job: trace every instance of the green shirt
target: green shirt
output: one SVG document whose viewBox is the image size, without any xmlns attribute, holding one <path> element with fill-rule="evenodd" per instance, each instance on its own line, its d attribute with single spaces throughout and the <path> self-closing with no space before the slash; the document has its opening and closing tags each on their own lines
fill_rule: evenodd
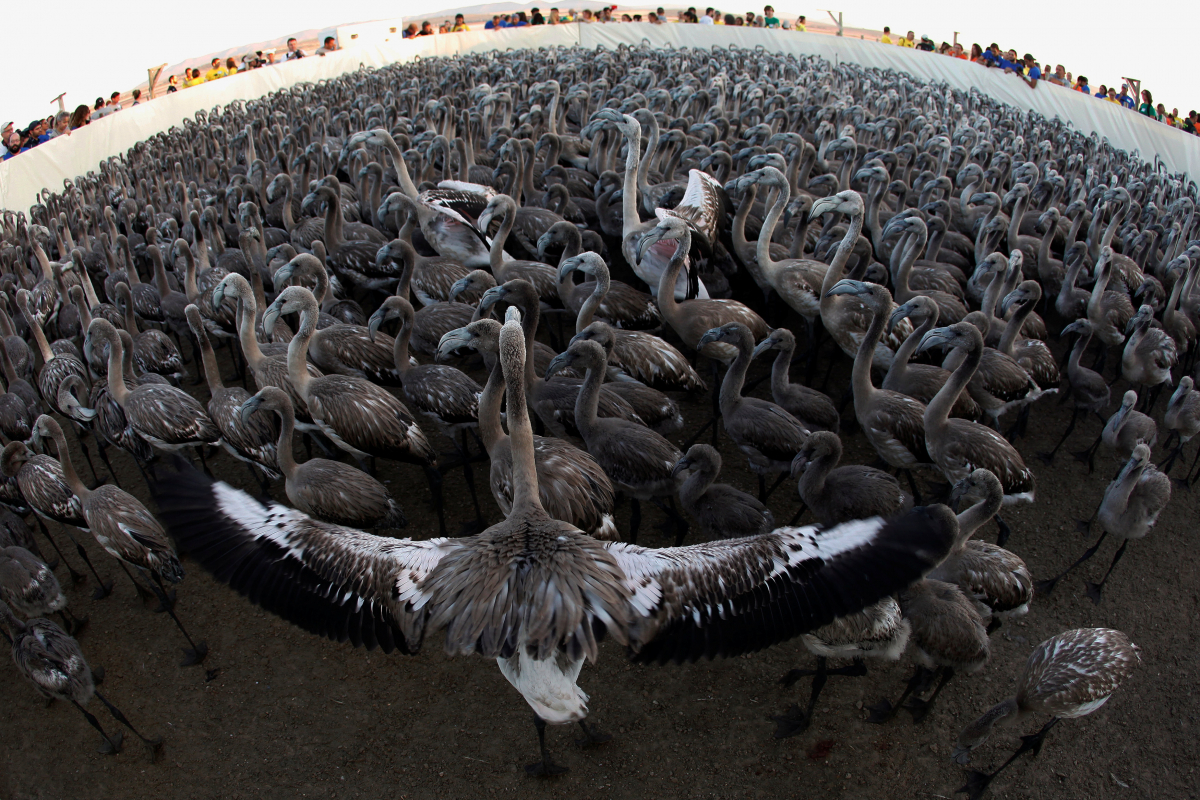
<svg viewBox="0 0 1200 800">
<path fill-rule="evenodd" d="M 1149 103 L 1142 103 L 1139 108 L 1139 113 L 1156 120 L 1159 119 L 1157 112 Z"/>
<path fill-rule="evenodd" d="M 776 28 L 780 27 L 780 22 L 779 18 L 771 16 L 773 17 L 766 17 L 763 21 L 764 27 L 771 28 Z"/>
</svg>

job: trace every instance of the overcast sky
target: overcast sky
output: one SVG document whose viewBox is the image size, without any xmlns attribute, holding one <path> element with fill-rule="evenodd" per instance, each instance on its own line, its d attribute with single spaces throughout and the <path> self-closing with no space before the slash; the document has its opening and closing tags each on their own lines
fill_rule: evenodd
<svg viewBox="0 0 1200 800">
<path fill-rule="evenodd" d="M 49 101 L 65 90 L 68 109 L 144 81 L 147 67 L 276 37 L 289 32 L 356 21 L 414 15 L 416 20 L 440 16 L 432 10 L 465 6 L 468 1 L 350 0 L 334 3 L 311 0 L 243 0 L 213 3 L 189 2 L 162 6 L 70 0 L 51 2 L 7 2 L 2 21 L 5 33 L 3 88 L 0 92 L 0 121 L 15 120 L 19 128 L 57 108 Z M 1122 74 L 1141 79 L 1158 101 L 1186 112 L 1200 103 L 1195 80 L 1186 78 L 1194 36 L 1191 3 L 1148 0 L 1129 6 L 1100 2 L 1077 6 L 1073 3 L 971 4 L 933 0 L 911 3 L 899 14 L 900 3 L 877 0 L 837 2 L 847 25 L 878 28 L 888 25 L 900 34 L 910 29 L 939 41 L 950 40 L 956 28 L 965 44 L 994 42 L 1033 54 L 1040 62 L 1063 63 L 1071 72 L 1088 74 L 1094 90 L 1101 83 L 1119 83 Z M 829 19 L 823 10 L 805 4 L 776 0 L 776 8 L 787 20 L 802 12 L 812 19 Z M 730 12 L 761 11 L 759 6 L 722 7 Z"/>
</svg>

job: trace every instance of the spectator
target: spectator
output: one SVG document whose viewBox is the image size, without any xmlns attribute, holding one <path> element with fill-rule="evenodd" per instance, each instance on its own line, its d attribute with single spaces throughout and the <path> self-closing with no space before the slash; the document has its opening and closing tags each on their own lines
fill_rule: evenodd
<svg viewBox="0 0 1200 800">
<path fill-rule="evenodd" d="M 639 23 L 643 21 L 643 18 L 641 14 L 634 14 L 632 18 L 633 23 L 634 22 L 638 22 Z"/>
<path fill-rule="evenodd" d="M 1159 121 L 1174 127 L 1175 123 L 1175 118 L 1166 112 L 1165 108 L 1161 102 L 1156 107 L 1156 115 Z"/>
<path fill-rule="evenodd" d="M 70 128 L 72 131 L 89 124 L 90 108 L 85 104 L 79 104 L 71 114 L 70 119 Z"/>
<path fill-rule="evenodd" d="M 1124 107 L 1130 109 L 1135 109 L 1136 105 L 1136 102 L 1134 98 L 1128 94 L 1128 86 L 1123 83 L 1120 92 L 1117 96 L 1117 101 Z"/>
<path fill-rule="evenodd" d="M 756 27 L 760 26 L 756 22 L 754 12 L 747 12 L 745 15 L 745 22 L 746 26 L 752 27 Z"/>
<path fill-rule="evenodd" d="M 716 25 L 724 25 L 723 17 L 721 13 L 718 9 L 714 9 L 712 16 L 713 16 L 715 26 Z"/>
<path fill-rule="evenodd" d="M 937 46 L 937 50 L 938 54 L 949 56 L 951 51 L 951 45 L 947 42 L 943 41 L 940 45 Z"/>
<path fill-rule="evenodd" d="M 23 151 L 21 138 L 20 134 L 14 131 L 6 136 L 4 140 L 5 151 L 1 160 L 7 160 Z"/>
<path fill-rule="evenodd" d="M 797 32 L 807 32 L 806 19 L 806 15 L 800 15 L 794 25 L 793 30 Z"/>
<path fill-rule="evenodd" d="M 485 23 L 484 30 L 492 30 L 500 28 L 500 19 L 499 15 L 493 15 L 492 19 Z M 409 27 L 415 28 L 415 24 Z"/>
<path fill-rule="evenodd" d="M 1181 128 L 1183 127 L 1184 118 L 1180 114 L 1178 108 L 1173 108 L 1170 116 L 1173 120 L 1174 127 Z"/>
<path fill-rule="evenodd" d="M 118 91 L 114 91 L 110 96 L 109 106 L 110 105 L 114 107 L 114 111 L 118 111 L 122 109 L 121 104 L 121 93 Z"/>
<path fill-rule="evenodd" d="M 890 45 L 894 43 L 891 35 L 890 26 L 885 26 L 883 30 L 883 34 L 879 41 L 884 44 Z"/>
<path fill-rule="evenodd" d="M 557 8 L 551 8 L 547 22 L 552 25 L 557 24 L 561 21 L 559 11 Z"/>
<path fill-rule="evenodd" d="M 1111 102 L 1121 106 L 1121 102 L 1118 98 L 1116 90 L 1113 88 L 1109 87 L 1107 91 L 1107 95 L 1105 99 L 1110 102 Z"/>
<path fill-rule="evenodd" d="M 955 58 L 963 60 L 968 60 L 968 57 L 961 43 L 957 43 L 952 46 L 949 55 Z"/>
<path fill-rule="evenodd" d="M 198 69 L 193 68 L 185 69 L 185 76 L 184 87 L 187 88 L 198 85 L 204 82 L 204 78 Z"/>
<path fill-rule="evenodd" d="M 1031 88 L 1036 89 L 1037 84 L 1042 74 L 1032 55 L 1026 53 L 1021 62 L 1016 62 L 1012 71 L 1020 77 Z"/>
<path fill-rule="evenodd" d="M 1085 94 L 1086 95 L 1091 95 L 1091 92 L 1087 77 L 1083 75 L 1077 77 L 1074 87 L 1074 90 Z"/>
<path fill-rule="evenodd" d="M 178 81 L 178 76 L 174 75 L 170 75 L 168 79 L 168 85 L 166 88 L 166 93 L 173 93 L 177 92 L 179 88 Z"/>
<path fill-rule="evenodd" d="M 770 28 L 780 28 L 780 22 L 779 18 L 775 16 L 775 12 L 773 7 L 769 5 L 764 7 L 763 27 Z"/>
<path fill-rule="evenodd" d="M 1192 109 L 1183 124 L 1183 130 L 1194 135 L 1197 133 L 1197 126 L 1198 120 L 1196 111 Z"/>
<path fill-rule="evenodd" d="M 704 25 L 710 25 L 714 24 L 714 17 L 713 19 L 714 8 L 709 7 L 699 19 L 699 24 Z"/>
<path fill-rule="evenodd" d="M 265 65 L 276 65 L 275 50 L 271 49 L 266 52 L 266 60 Z"/>
<path fill-rule="evenodd" d="M 324 56 L 331 52 L 335 52 L 339 49 L 333 36 L 326 36 L 323 41 L 323 46 L 315 51 L 316 55 L 320 56 Z"/>
<path fill-rule="evenodd" d="M 453 25 L 450 32 L 462 32 L 471 30 L 465 22 L 464 15 L 460 13 L 455 15 Z M 543 24 L 534 22 L 534 24 Z M 536 15 L 540 17 L 540 14 Z"/>
<path fill-rule="evenodd" d="M 47 132 L 47 138 L 56 138 L 63 135 L 69 135 L 71 130 L 70 125 L 71 114 L 65 111 L 59 111 L 53 118 L 53 125 Z"/>
<path fill-rule="evenodd" d="M 286 43 L 287 47 L 287 51 L 284 56 L 284 61 L 293 61 L 304 57 L 305 55 L 302 50 L 298 49 L 297 39 L 293 38 L 289 38 Z"/>
<path fill-rule="evenodd" d="M 530 25 L 524 11 L 518 11 L 516 14 L 516 19 L 512 27 L 524 27 Z"/>
<path fill-rule="evenodd" d="M 973 43 L 970 53 L 969 60 L 976 63 L 984 63 L 983 59 L 984 51 L 978 43 Z"/>
<path fill-rule="evenodd" d="M 46 124 L 44 119 L 39 119 L 31 122 L 27 128 L 23 143 L 26 149 L 32 148 L 44 143 L 51 138 L 46 132 Z"/>
<path fill-rule="evenodd" d="M 225 64 L 226 74 L 231 75 L 237 74 L 239 70 L 235 61 L 232 57 L 228 57 Z"/>
<path fill-rule="evenodd" d="M 588 9 L 584 9 L 581 15 L 580 22 L 589 24 L 593 22 L 593 13 Z"/>
<path fill-rule="evenodd" d="M 935 48 L 934 42 L 927 36 L 923 35 L 915 46 L 915 48 L 926 52 L 932 52 Z"/>
<path fill-rule="evenodd" d="M 1093 95 L 1097 98 L 1102 99 L 1108 99 L 1109 91 L 1105 84 L 1101 84 L 1098 91 Z"/>
<path fill-rule="evenodd" d="M 916 43 L 915 40 L 915 33 L 911 30 L 909 30 L 906 36 L 899 39 L 898 43 L 900 47 L 914 48 Z"/>
<path fill-rule="evenodd" d="M 737 23 L 734 16 L 734 15 L 727 13 L 724 16 L 724 26 L 736 26 Z"/>
<path fill-rule="evenodd" d="M 431 22 L 425 20 L 422 24 L 420 31 L 415 35 L 420 36 L 424 36 L 433 35 L 434 33 Z"/>
<path fill-rule="evenodd" d="M 604 23 L 609 23 L 613 22 L 611 12 L 611 8 L 605 6 L 596 16 L 597 21 Z M 520 17 L 524 12 L 518 12 Z"/>
<path fill-rule="evenodd" d="M 132 105 L 135 106 L 140 104 L 141 90 L 136 88 L 132 92 L 133 101 Z"/>
<path fill-rule="evenodd" d="M 1137 110 L 1143 115 L 1161 121 L 1161 113 L 1155 110 L 1151 92 L 1148 90 L 1142 90 L 1141 95 L 1143 101 Z"/>
<path fill-rule="evenodd" d="M 213 58 L 211 62 L 211 67 L 209 71 L 205 73 L 205 81 L 209 82 L 217 80 L 227 76 L 228 72 L 221 66 L 221 62 L 219 58 Z"/>
<path fill-rule="evenodd" d="M 1045 77 L 1044 79 L 1057 85 L 1064 86 L 1069 86 L 1069 84 L 1064 66 L 1060 64 L 1055 66 L 1055 71 L 1053 75 Z"/>
</svg>

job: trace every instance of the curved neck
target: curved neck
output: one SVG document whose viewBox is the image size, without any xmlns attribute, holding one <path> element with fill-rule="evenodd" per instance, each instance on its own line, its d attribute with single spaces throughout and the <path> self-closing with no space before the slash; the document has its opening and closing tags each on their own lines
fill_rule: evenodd
<svg viewBox="0 0 1200 800">
<path fill-rule="evenodd" d="M 507 398 L 507 417 L 510 434 L 513 469 L 513 502 L 510 516 L 542 509 L 539 498 L 532 430 L 526 398 L 525 384 L 520 363 L 511 358 L 504 375 Z M 532 365 L 533 352 L 527 352 L 525 360 L 527 365 Z M 503 345 L 501 351 L 501 361 L 505 358 Z"/>
<path fill-rule="evenodd" d="M 747 372 L 752 359 L 752 346 L 747 346 L 749 342 L 738 342 L 738 354 L 728 368 L 722 382 L 719 397 L 719 403 L 722 415 L 732 414 L 736 404 L 740 399 Z"/>
<path fill-rule="evenodd" d="M 307 368 L 307 355 L 309 343 L 316 329 L 317 309 L 311 305 L 306 305 L 300 312 L 299 329 L 289 343 L 287 358 L 289 378 L 297 390 L 301 397 L 306 397 L 310 377 Z"/>
<path fill-rule="evenodd" d="M 515 206 L 511 206 L 506 203 L 503 208 L 500 227 L 492 242 L 489 255 L 490 267 L 498 282 L 502 282 L 501 276 L 503 269 L 503 247 L 514 225 Z"/>
<path fill-rule="evenodd" d="M 324 232 L 326 248 L 331 252 L 336 252 L 342 243 L 342 227 L 343 223 L 341 209 L 340 196 L 331 190 L 326 195 L 326 210 Z"/>
<path fill-rule="evenodd" d="M 280 432 L 277 444 L 277 460 L 285 479 L 291 480 L 294 476 L 298 465 L 294 458 L 292 442 L 294 433 L 295 419 L 294 409 L 289 402 L 275 409 L 280 419 Z"/>
<path fill-rule="evenodd" d="M 192 330 L 199 342 L 205 374 L 210 393 L 214 394 L 224 388 L 220 373 L 220 369 L 217 360 L 206 331 L 202 324 L 198 330 Z"/>
<path fill-rule="evenodd" d="M 792 356 L 794 352 L 794 346 L 786 344 L 780 347 L 772 365 L 771 380 L 772 396 L 777 396 L 781 393 L 786 391 L 790 384 L 790 368 Z"/>
<path fill-rule="evenodd" d="M 1001 352 L 1010 355 L 1014 344 L 1023 327 L 1025 321 L 1033 312 L 1037 300 L 1031 299 L 1022 302 L 1007 322 L 997 349 Z"/>
<path fill-rule="evenodd" d="M 822 305 L 827 301 L 826 295 L 839 280 L 843 279 L 845 267 L 862 231 L 863 225 L 862 213 L 852 215 L 846 233 L 838 247 L 837 252 L 827 271 L 822 287 Z"/>
<path fill-rule="evenodd" d="M 129 391 L 125 382 L 123 370 L 123 361 L 124 349 L 118 334 L 108 338 L 109 349 L 108 360 L 108 377 L 109 389 L 118 404 L 124 407 Z"/>
<path fill-rule="evenodd" d="M 852 373 L 852 384 L 856 405 L 867 400 L 875 390 L 871 376 L 875 348 L 881 338 L 886 321 L 885 313 L 870 308 L 872 315 L 871 322 L 861 342 L 853 364 Z"/>
<path fill-rule="evenodd" d="M 809 461 L 798 482 L 798 487 L 801 497 L 820 495 L 824 492 L 827 478 L 829 474 L 836 466 L 841 456 L 835 453 L 829 453 Z"/>
<path fill-rule="evenodd" d="M 903 376 L 907 369 L 908 363 L 923 337 L 934 325 L 934 319 L 932 315 L 927 315 L 924 319 L 904 341 L 896 351 L 890 368 L 885 380 L 885 384 L 894 379 L 898 379 Z"/>
<path fill-rule="evenodd" d="M 772 259 L 770 253 L 770 244 L 774 234 L 775 228 L 790 198 L 790 189 L 785 180 L 781 185 L 775 186 L 775 198 L 765 219 L 756 245 L 757 259 L 760 269 L 769 275 L 775 271 L 777 265 Z"/>
<path fill-rule="evenodd" d="M 401 189 L 411 200 L 418 201 L 419 193 L 413 183 L 400 149 L 393 139 L 389 136 L 384 144 L 391 158 Z"/>
<path fill-rule="evenodd" d="M 626 138 L 627 148 L 627 153 L 622 193 L 623 229 L 622 238 L 630 235 L 642 224 L 638 213 L 637 196 L 637 174 L 640 157 L 640 126 L 635 126 L 635 132 Z"/>
<path fill-rule="evenodd" d="M 22 306 L 21 311 L 25 318 L 30 331 L 34 337 L 43 360 L 43 365 L 47 364 L 56 357 L 50 346 L 42 329 L 35 318 Z"/>
<path fill-rule="evenodd" d="M 982 358 L 982 342 L 980 336 L 968 349 L 965 357 L 927 406 L 925 416 L 926 435 L 932 426 L 944 424 L 963 389 L 974 375 Z"/>
<path fill-rule="evenodd" d="M 717 476 L 717 472 L 710 463 L 705 462 L 696 466 L 680 488 L 678 493 L 685 508 L 695 503 L 702 497 L 712 484 Z"/>
<path fill-rule="evenodd" d="M 589 364 L 583 383 L 576 398 L 575 409 L 576 426 L 585 442 L 590 438 L 598 417 L 598 407 L 602 384 L 605 376 L 606 366 L 603 362 L 598 364 Z"/>
<path fill-rule="evenodd" d="M 607 274 L 597 273 L 594 287 L 592 292 L 581 306 L 576 322 L 576 333 L 580 332 L 593 322 L 595 311 L 599 308 L 610 289 L 610 282 Z"/>
<path fill-rule="evenodd" d="M 501 406 L 505 393 L 505 385 L 503 372 L 497 359 L 490 372 L 488 379 L 478 401 L 478 431 L 490 458 L 496 458 L 496 447 L 508 437 L 502 427 L 500 416 Z"/>
<path fill-rule="evenodd" d="M 405 318 L 393 342 L 393 357 L 396 369 L 400 376 L 402 383 L 410 368 L 409 353 L 409 344 L 414 321 L 413 316 L 410 312 Z"/>
<path fill-rule="evenodd" d="M 1003 499 L 1003 489 L 997 485 L 995 492 L 989 491 L 988 495 L 961 513 L 957 515 L 959 529 L 955 547 L 960 549 L 972 536 L 975 531 L 992 519 L 1001 508 Z"/>
<path fill-rule="evenodd" d="M 239 288 L 238 295 L 239 310 L 238 323 L 238 329 L 240 344 L 252 370 L 256 369 L 265 357 L 262 352 L 256 336 L 255 329 L 258 314 L 257 305 L 252 293 Z"/>
<path fill-rule="evenodd" d="M 658 292 L 656 299 L 663 317 L 678 331 L 682 309 L 681 305 L 675 298 L 675 287 L 686 258 L 690 242 L 687 238 L 679 240 L 676 250 L 659 279 Z"/>
<path fill-rule="evenodd" d="M 65 436 L 61 429 L 56 426 L 52 433 L 52 437 L 55 443 L 58 459 L 66 482 L 76 496 L 85 501 L 92 493 L 80 478 L 74 468 Z"/>
</svg>

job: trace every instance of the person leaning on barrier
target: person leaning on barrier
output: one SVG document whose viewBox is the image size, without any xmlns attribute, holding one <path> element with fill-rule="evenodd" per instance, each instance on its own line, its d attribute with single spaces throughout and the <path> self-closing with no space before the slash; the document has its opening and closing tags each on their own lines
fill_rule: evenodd
<svg viewBox="0 0 1200 800">
<path fill-rule="evenodd" d="M 90 123 L 90 108 L 85 104 L 79 104 L 71 114 L 70 121 L 70 128 L 72 131 L 82 127 Z"/>
<path fill-rule="evenodd" d="M 323 57 L 329 53 L 335 52 L 339 49 L 335 39 L 333 36 L 326 36 L 323 41 L 323 46 L 316 51 L 316 55 Z"/>
<path fill-rule="evenodd" d="M 293 37 L 288 39 L 286 43 L 287 47 L 287 51 L 284 56 L 284 61 L 293 61 L 305 57 L 303 51 L 298 48 L 297 40 Z"/>
</svg>

